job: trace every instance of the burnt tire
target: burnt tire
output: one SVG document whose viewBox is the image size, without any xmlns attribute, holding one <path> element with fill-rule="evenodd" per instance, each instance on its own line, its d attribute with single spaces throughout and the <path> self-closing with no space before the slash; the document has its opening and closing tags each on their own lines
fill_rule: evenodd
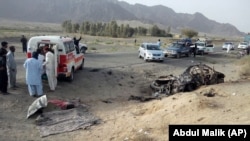
<svg viewBox="0 0 250 141">
<path fill-rule="evenodd" d="M 204 51 L 201 51 L 200 55 L 201 54 L 202 57 L 204 55 Z"/>
<path fill-rule="evenodd" d="M 180 58 L 181 54 L 179 53 L 177 53 L 176 58 Z"/>
<path fill-rule="evenodd" d="M 163 88 L 155 82 L 154 80 L 150 85 L 150 88 L 156 91 L 159 91 Z"/>
<path fill-rule="evenodd" d="M 179 85 L 178 81 L 175 80 L 172 84 L 171 94 L 174 94 L 180 92 L 180 88 L 179 90 L 180 85 Z"/>
<path fill-rule="evenodd" d="M 143 58 L 145 62 L 149 62 L 148 61 L 145 54 Z"/>
<path fill-rule="evenodd" d="M 139 51 L 138 58 L 141 59 L 142 58 L 140 54 L 140 53 Z"/>
</svg>

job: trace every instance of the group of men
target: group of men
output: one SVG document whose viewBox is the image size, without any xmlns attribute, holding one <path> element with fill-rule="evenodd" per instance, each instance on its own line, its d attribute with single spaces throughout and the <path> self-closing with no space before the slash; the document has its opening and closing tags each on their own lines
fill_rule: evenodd
<svg viewBox="0 0 250 141">
<path fill-rule="evenodd" d="M 28 85 L 28 89 L 30 96 L 36 97 L 40 97 L 44 94 L 43 90 L 42 79 L 42 74 L 46 74 L 50 88 L 50 91 L 55 91 L 55 88 L 57 84 L 57 79 L 55 73 L 55 61 L 53 52 L 47 43 L 46 45 L 41 47 L 36 50 L 38 51 L 33 52 L 31 58 L 26 59 L 23 65 L 26 71 L 26 84 Z M 14 58 L 15 46 L 10 46 L 8 52 L 8 42 L 4 41 L 2 43 L 1 41 L 0 58 L 0 89 L 1 93 L 5 95 L 10 94 L 8 91 L 8 87 L 11 89 L 15 89 L 17 88 L 16 81 L 16 77 L 17 71 L 16 67 L 16 62 Z M 23 53 L 27 53 L 27 39 L 23 34 L 20 41 L 21 41 L 23 49 Z M 74 44 L 79 47 L 79 42 L 81 39 L 81 37 L 77 40 L 74 36 Z"/>
<path fill-rule="evenodd" d="M 13 89 L 17 88 L 16 83 L 16 74 L 17 72 L 15 59 L 14 58 L 15 46 L 11 46 L 9 47 L 9 51 L 7 50 L 8 48 L 8 42 L 5 41 L 1 42 L 1 46 L 2 46 L 0 50 L 0 90 L 3 95 L 11 94 L 8 91 L 8 85 L 9 87 L 9 88 Z"/>
<path fill-rule="evenodd" d="M 43 93 L 42 76 L 45 71 L 49 83 L 50 89 L 50 91 L 55 91 L 55 88 L 57 84 L 57 79 L 55 73 L 55 61 L 53 52 L 49 46 L 50 45 L 46 45 L 42 47 L 37 49 L 38 50 L 32 53 L 32 57 L 25 60 L 24 65 L 23 65 L 26 70 L 26 84 L 28 85 L 28 89 L 30 96 L 37 97 L 43 96 L 44 92 Z"/>
</svg>

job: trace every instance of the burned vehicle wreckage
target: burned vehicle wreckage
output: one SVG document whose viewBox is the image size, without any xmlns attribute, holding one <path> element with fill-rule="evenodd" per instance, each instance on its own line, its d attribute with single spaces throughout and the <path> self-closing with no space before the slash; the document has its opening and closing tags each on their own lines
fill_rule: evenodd
<svg viewBox="0 0 250 141">
<path fill-rule="evenodd" d="M 170 95 L 180 92 L 187 92 L 192 91 L 198 88 L 203 85 L 208 85 L 222 83 L 224 82 L 225 75 L 223 73 L 216 71 L 212 68 L 204 64 L 196 64 L 198 65 L 193 65 L 188 67 L 181 75 L 177 76 L 169 75 L 165 76 L 161 76 L 150 84 L 151 89 L 154 91 L 154 95 L 156 96 L 161 94 Z"/>
</svg>

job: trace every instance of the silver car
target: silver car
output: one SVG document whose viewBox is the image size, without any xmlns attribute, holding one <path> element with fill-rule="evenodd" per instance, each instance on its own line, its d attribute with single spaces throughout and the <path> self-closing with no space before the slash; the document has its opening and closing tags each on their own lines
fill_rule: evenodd
<svg viewBox="0 0 250 141">
<path fill-rule="evenodd" d="M 152 43 L 142 43 L 140 47 L 139 46 L 138 55 L 139 58 L 143 58 L 146 61 L 154 61 L 152 60 L 163 62 L 164 60 L 164 55 L 162 50 L 160 49 L 158 44 Z"/>
<path fill-rule="evenodd" d="M 230 46 L 230 50 L 234 50 L 235 48 L 234 43 L 232 42 L 225 42 L 224 44 L 223 42 L 222 49 L 223 50 L 227 50 L 228 46 Z"/>
<path fill-rule="evenodd" d="M 239 44 L 237 48 L 240 49 L 246 49 L 248 47 L 248 43 L 246 42 L 243 42 L 239 43 Z"/>
</svg>

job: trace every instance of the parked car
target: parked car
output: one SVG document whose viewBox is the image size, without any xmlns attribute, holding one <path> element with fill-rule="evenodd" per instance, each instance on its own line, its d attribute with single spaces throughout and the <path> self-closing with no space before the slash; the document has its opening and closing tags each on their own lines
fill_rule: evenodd
<svg viewBox="0 0 250 141">
<path fill-rule="evenodd" d="M 164 56 L 163 52 L 159 47 L 157 43 L 142 43 L 140 47 L 139 46 L 138 55 L 139 58 L 143 58 L 146 61 L 151 61 L 153 60 L 163 62 L 164 60 Z"/>
<path fill-rule="evenodd" d="M 189 46 L 185 46 L 185 43 L 181 42 L 182 43 L 178 42 L 174 42 L 176 43 L 173 43 L 162 52 L 164 52 L 164 56 L 166 57 L 171 56 L 175 56 L 173 57 L 179 58 L 184 55 L 188 57 L 190 54 L 190 48 Z"/>
<path fill-rule="evenodd" d="M 202 54 L 207 53 L 205 54 L 209 53 L 213 53 L 214 51 L 214 45 L 210 43 L 209 45 L 207 42 L 202 41 L 198 41 L 197 43 L 196 41 L 198 52 L 198 54 Z"/>
<path fill-rule="evenodd" d="M 232 42 L 225 42 L 224 44 L 223 42 L 222 49 L 223 50 L 227 50 L 228 45 L 230 45 L 230 50 L 234 50 L 235 48 L 234 43 Z"/>
<path fill-rule="evenodd" d="M 88 48 L 86 44 L 80 43 L 79 42 L 79 46 L 80 52 L 85 54 Z"/>
<path fill-rule="evenodd" d="M 239 44 L 237 48 L 240 49 L 244 49 L 248 48 L 248 43 L 246 42 L 243 42 L 239 43 Z"/>
<path fill-rule="evenodd" d="M 191 45 L 193 44 L 191 39 L 189 38 L 183 38 L 185 39 L 181 39 L 181 40 L 177 42 L 183 42 L 184 44 Z"/>
</svg>

